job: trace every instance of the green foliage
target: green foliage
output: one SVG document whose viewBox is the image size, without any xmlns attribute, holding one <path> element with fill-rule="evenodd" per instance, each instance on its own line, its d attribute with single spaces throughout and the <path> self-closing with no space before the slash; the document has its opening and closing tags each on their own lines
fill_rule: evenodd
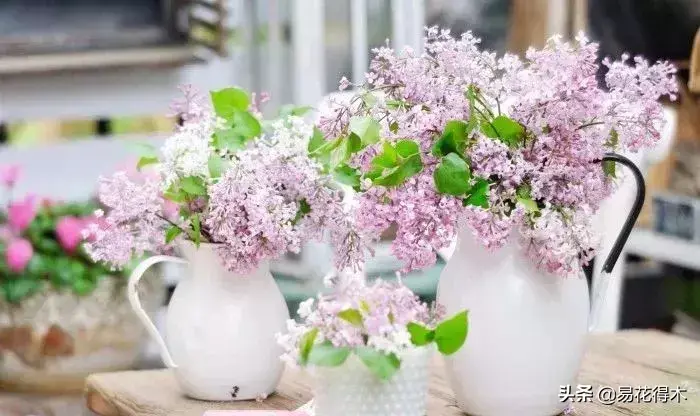
<svg viewBox="0 0 700 416">
<path fill-rule="evenodd" d="M 359 327 L 363 327 L 363 320 L 362 315 L 359 310 L 355 309 L 347 309 L 338 313 L 338 317 L 350 323 L 355 326 Z"/>
<path fill-rule="evenodd" d="M 305 215 L 311 212 L 311 208 L 307 201 L 303 199 L 299 201 L 299 206 L 297 212 L 293 221 L 293 224 L 297 224 Z"/>
<path fill-rule="evenodd" d="M 303 366 L 308 362 L 309 355 L 313 346 L 318 333 L 318 328 L 313 328 L 307 332 L 301 337 L 299 342 L 300 348 L 300 361 Z"/>
<path fill-rule="evenodd" d="M 468 315 L 466 310 L 458 313 L 451 318 L 442 322 L 436 326 L 435 330 L 434 339 L 439 351 L 445 355 L 453 354 L 461 348 L 465 341 L 468 333 Z"/>
<path fill-rule="evenodd" d="M 411 337 L 412 343 L 417 346 L 422 346 L 426 345 L 430 343 L 434 340 L 435 336 L 435 331 L 425 327 L 419 324 L 411 322 L 407 325 L 407 329 Z"/>
<path fill-rule="evenodd" d="M 300 106 L 288 105 L 284 105 L 280 108 L 279 115 L 280 118 L 286 118 L 290 116 L 296 116 L 300 117 L 305 115 L 314 108 L 310 106 Z"/>
<path fill-rule="evenodd" d="M 210 94 L 213 107 L 215 112 L 218 116 L 228 120 L 232 118 L 235 113 L 242 111 L 247 111 L 250 105 L 250 98 L 247 92 L 238 88 L 232 87 L 210 92 Z"/>
<path fill-rule="evenodd" d="M 193 176 L 188 176 L 190 177 L 185 177 L 180 180 L 180 186 L 183 191 L 190 196 L 194 196 L 195 197 L 200 196 L 204 196 L 207 194 L 206 190 L 206 186 L 203 179 L 201 177 Z"/>
<path fill-rule="evenodd" d="M 538 214 L 540 210 L 536 202 L 531 195 L 531 188 L 527 185 L 521 185 L 516 191 L 516 195 L 518 203 L 522 205 L 528 213 L 533 214 Z"/>
<path fill-rule="evenodd" d="M 220 178 L 224 170 L 225 165 L 225 161 L 220 156 L 216 155 L 212 155 L 208 161 L 208 167 L 210 175 L 212 179 L 216 179 Z"/>
<path fill-rule="evenodd" d="M 181 228 L 175 225 L 171 225 L 166 232 L 166 236 L 165 240 L 166 244 L 168 244 L 172 242 L 176 237 L 180 235 L 183 231 Z"/>
<path fill-rule="evenodd" d="M 485 209 L 489 207 L 489 200 L 488 196 L 490 184 L 490 182 L 482 178 L 475 178 L 475 182 L 473 186 L 470 187 L 467 197 L 463 201 L 463 205 L 466 206 L 471 205 L 480 207 Z"/>
<path fill-rule="evenodd" d="M 607 177 L 614 178 L 616 178 L 616 164 L 614 161 L 604 160 L 606 161 L 602 161 L 602 166 L 604 173 Z"/>
<path fill-rule="evenodd" d="M 369 370 L 382 380 L 388 380 L 397 372 L 400 367 L 400 360 L 394 353 L 387 354 L 370 347 L 365 346 L 355 347 L 355 353 L 361 360 Z"/>
<path fill-rule="evenodd" d="M 215 148 L 232 152 L 243 149 L 248 141 L 260 135 L 262 131 L 261 125 L 257 118 L 252 115 L 248 110 L 250 103 L 250 98 L 247 92 L 241 89 L 235 88 L 228 88 L 211 92 L 211 98 L 215 113 L 226 121 L 226 127 L 215 132 L 213 138 L 213 144 Z"/>
<path fill-rule="evenodd" d="M 410 140 L 401 140 L 393 145 L 387 142 L 383 143 L 382 152 L 375 156 L 371 162 L 372 168 L 365 176 L 371 180 L 373 184 L 388 187 L 398 186 L 405 182 L 407 179 L 421 171 L 423 167 L 418 144 Z"/>
<path fill-rule="evenodd" d="M 337 182 L 353 187 L 353 189 L 358 190 L 360 189 L 361 174 L 358 170 L 347 165 L 339 165 L 334 171 L 334 177 Z"/>
<path fill-rule="evenodd" d="M 349 347 L 335 347 L 328 341 L 319 344 L 313 345 L 308 356 L 308 363 L 314 365 L 318 366 L 333 367 L 341 365 L 345 362 L 351 351 Z"/>
<path fill-rule="evenodd" d="M 16 273 L 10 270 L 5 262 L 0 262 L 0 293 L 7 302 L 17 304 L 40 291 L 50 288 L 57 290 L 68 290 L 78 296 L 84 296 L 90 294 L 102 278 L 115 275 L 102 264 L 95 264 L 80 245 L 72 252 L 66 252 L 57 241 L 56 226 L 60 219 L 67 216 L 84 217 L 91 215 L 97 207 L 92 203 L 66 203 L 40 207 L 34 219 L 23 233 L 23 237 L 31 243 L 34 253 L 25 270 L 20 273 Z M 0 242 L 0 254 L 7 248 Z"/>
<path fill-rule="evenodd" d="M 466 162 L 459 156 L 455 153 L 450 153 L 443 157 L 440 163 L 434 172 L 434 181 L 438 192 L 446 194 L 458 196 L 466 194 L 471 187 L 470 183 L 471 175 L 470 169 Z"/>
<path fill-rule="evenodd" d="M 472 126 L 460 120 L 450 120 L 446 125 L 441 136 L 434 144 L 432 148 L 432 154 L 437 157 L 444 156 L 454 152 L 462 156 L 467 146 L 467 141 L 469 133 L 471 132 Z"/>
<path fill-rule="evenodd" d="M 349 124 L 351 133 L 356 135 L 361 140 L 363 147 L 378 142 L 380 138 L 380 130 L 381 128 L 378 122 L 369 116 L 361 117 L 356 116 L 351 118 Z"/>
</svg>

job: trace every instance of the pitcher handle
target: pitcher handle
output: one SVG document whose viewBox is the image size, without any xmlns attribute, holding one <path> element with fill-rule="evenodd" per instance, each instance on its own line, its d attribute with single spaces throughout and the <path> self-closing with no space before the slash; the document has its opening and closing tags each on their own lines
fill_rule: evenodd
<svg viewBox="0 0 700 416">
<path fill-rule="evenodd" d="M 150 335 L 156 342 L 162 359 L 165 365 L 169 368 L 176 368 L 177 366 L 174 362 L 168 350 L 164 340 L 158 331 L 156 327 L 142 307 L 138 295 L 137 286 L 142 276 L 148 268 L 158 263 L 163 262 L 187 263 L 188 262 L 180 258 L 171 256 L 160 255 L 151 257 L 143 261 L 134 269 L 129 278 L 127 290 L 128 298 L 132 308 Z"/>
<path fill-rule="evenodd" d="M 603 265 L 602 270 L 603 274 L 610 274 L 618 260 L 640 213 L 645 199 L 646 189 L 642 172 L 639 169 L 631 160 L 626 157 L 616 153 L 606 153 L 600 162 L 607 161 L 621 164 L 630 169 L 634 177 L 637 191 L 634 202 L 624 224 L 613 245 Z M 589 331 L 593 330 L 597 325 L 601 310 L 604 303 L 610 278 L 602 275 L 595 286 L 595 290 L 592 297 Z"/>
</svg>

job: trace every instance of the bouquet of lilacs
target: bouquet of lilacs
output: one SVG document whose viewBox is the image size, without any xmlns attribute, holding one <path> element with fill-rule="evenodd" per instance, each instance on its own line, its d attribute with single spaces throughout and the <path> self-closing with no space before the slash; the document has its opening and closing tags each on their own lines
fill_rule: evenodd
<svg viewBox="0 0 700 416">
<path fill-rule="evenodd" d="M 434 263 L 436 250 L 450 245 L 460 227 L 467 227 L 478 241 L 492 250 L 503 246 L 514 234 L 527 255 L 543 270 L 562 276 L 573 275 L 593 257 L 597 242 L 591 227 L 591 217 L 614 188 L 615 165 L 601 160 L 607 151 L 636 151 L 653 145 L 659 138 L 663 111 L 658 99 L 666 94 L 675 99 L 674 67 L 664 61 L 651 65 L 641 58 L 601 61 L 607 70 L 604 88 L 598 85 L 597 45 L 579 35 L 572 45 L 554 36 L 542 50 L 529 49 L 523 60 L 509 53 L 501 57 L 479 49 L 479 39 L 467 33 L 458 38 L 434 28 L 428 30 L 423 53 L 406 49 L 402 55 L 386 47 L 376 49 L 366 79 L 349 102 L 335 104 L 318 119 L 318 134 L 326 140 L 312 141 L 310 151 L 333 173 L 359 192 L 358 227 L 375 237 L 394 224 L 397 230 L 392 250 L 406 265 L 406 270 L 421 268 Z M 353 85 L 343 78 L 340 90 Z"/>
<path fill-rule="evenodd" d="M 334 293 L 311 298 L 301 303 L 298 313 L 304 322 L 288 321 L 288 333 L 278 335 L 278 342 L 285 348 L 284 360 L 293 365 L 331 367 L 341 366 L 351 354 L 356 355 L 372 373 L 382 380 L 389 380 L 400 368 L 403 354 L 418 347 L 430 346 L 433 342 L 441 353 L 449 355 L 459 350 L 466 340 L 468 329 L 468 316 L 466 310 L 442 321 L 444 313 L 437 305 L 430 307 L 424 303 L 409 289 L 399 282 L 389 282 L 378 279 L 372 283 L 354 282 Z"/>
<path fill-rule="evenodd" d="M 159 152 L 151 146 L 144 146 L 137 166 L 153 168 L 154 174 L 134 179 L 124 171 L 100 180 L 99 197 L 108 210 L 102 225 L 91 227 L 87 232 L 95 240 L 86 246 L 95 259 L 120 268 L 136 254 L 169 251 L 176 240 L 188 240 L 197 245 L 204 243 L 214 244 L 221 260 L 228 270 L 238 273 L 251 272 L 263 260 L 276 258 L 289 251 L 298 252 L 305 240 L 322 238 L 327 229 L 339 250 L 336 262 L 339 269 L 357 267 L 363 256 L 360 243 L 342 204 L 343 195 L 330 176 L 321 172 L 320 165 L 308 157 L 306 150 L 312 129 L 299 117 L 291 116 L 265 123 L 256 105 L 245 91 L 234 87 L 212 92 L 210 101 L 187 88 L 185 100 L 176 107 L 184 122 L 171 137 L 167 138 Z"/>
</svg>

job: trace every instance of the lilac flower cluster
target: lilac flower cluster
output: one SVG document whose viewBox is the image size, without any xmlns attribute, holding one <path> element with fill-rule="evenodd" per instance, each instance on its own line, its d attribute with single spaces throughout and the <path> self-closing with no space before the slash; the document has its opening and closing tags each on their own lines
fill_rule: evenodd
<svg viewBox="0 0 700 416">
<path fill-rule="evenodd" d="M 288 320 L 288 332 L 276 335 L 285 352 L 281 359 L 292 365 L 300 364 L 300 348 L 305 334 L 314 329 L 319 331 L 313 340 L 317 344 L 328 342 L 335 347 L 351 347 L 368 346 L 384 354 L 395 354 L 400 357 L 405 350 L 414 347 L 407 327 L 408 323 L 417 323 L 430 328 L 442 318 L 442 312 L 437 308 L 431 308 L 420 300 L 412 291 L 402 284 L 379 279 L 367 285 L 361 282 L 345 287 L 342 291 L 309 299 L 301 303 L 298 312 L 304 323 L 299 323 L 293 320 Z"/>
<path fill-rule="evenodd" d="M 514 229 L 518 232 L 520 243 L 527 254 L 542 269 L 561 276 L 573 275 L 594 256 L 597 240 L 591 230 L 591 217 L 614 188 L 615 169 L 599 162 L 608 151 L 636 151 L 653 145 L 659 138 L 663 121 L 660 97 L 668 95 L 673 100 L 677 91 L 673 66 L 663 61 L 651 65 L 643 59 L 624 56 L 618 61 L 602 60 L 607 70 L 604 88 L 598 85 L 597 45 L 580 34 L 571 45 L 554 36 L 543 49 L 529 49 L 523 59 L 508 53 L 501 57 L 478 48 L 480 40 L 467 33 L 456 39 L 446 31 L 428 30 L 423 53 L 407 49 L 400 54 L 387 47 L 377 48 L 364 84 L 358 85 L 355 97 L 348 103 L 338 103 L 320 117 L 318 126 L 329 141 L 349 133 L 353 119 L 370 117 L 380 125 L 382 139 L 355 152 L 348 164 L 362 175 L 357 216 L 358 225 L 376 238 L 392 224 L 398 229 L 392 252 L 411 269 L 426 267 L 435 261 L 435 251 L 450 244 L 460 226 L 466 226 L 484 246 L 495 249 L 505 245 Z M 487 187 L 483 198 L 459 197 L 436 189 L 436 171 L 444 161 L 441 146 L 449 146 L 469 167 L 468 189 L 476 189 L 479 182 Z M 409 139 L 420 147 L 421 169 L 405 175 L 404 181 L 388 182 L 394 178 L 380 177 L 389 185 L 378 183 L 376 169 L 382 168 L 388 159 L 375 157 L 388 145 Z M 446 126 L 455 119 L 462 124 L 462 142 L 446 134 Z M 341 82 L 341 90 L 351 85 L 347 80 Z"/>
<path fill-rule="evenodd" d="M 122 171 L 100 181 L 99 198 L 108 209 L 101 226 L 94 225 L 87 233 L 91 241 L 86 247 L 94 259 L 122 268 L 135 254 L 168 251 L 175 242 L 182 239 L 215 244 L 223 264 L 234 273 L 246 273 L 256 268 L 261 261 L 279 257 L 288 251 L 299 251 L 303 242 L 326 237 L 328 232 L 337 249 L 336 265 L 340 269 L 357 269 L 364 256 L 364 248 L 342 203 L 343 194 L 329 175 L 322 173 L 318 163 L 307 156 L 307 147 L 313 128 L 298 117 L 290 116 L 270 123 L 267 131 L 262 132 L 258 102 L 251 102 L 246 93 L 235 88 L 212 93 L 214 103 L 213 108 L 191 89 L 185 89 L 187 99 L 175 106 L 185 123 L 167 140 L 158 153 L 155 148 L 140 160 L 139 165 L 155 164 L 154 175 L 134 179 Z"/>
</svg>

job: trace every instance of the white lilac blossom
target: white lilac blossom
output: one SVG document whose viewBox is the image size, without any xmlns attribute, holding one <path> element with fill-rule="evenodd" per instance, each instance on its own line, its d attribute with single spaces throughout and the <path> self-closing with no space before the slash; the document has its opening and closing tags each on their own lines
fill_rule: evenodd
<svg viewBox="0 0 700 416">
<path fill-rule="evenodd" d="M 298 252 L 305 241 L 324 239 L 328 233 L 336 248 L 336 263 L 339 269 L 357 269 L 364 256 L 364 244 L 355 230 L 351 215 L 342 206 L 343 193 L 329 174 L 323 173 L 319 164 L 308 156 L 307 148 L 313 128 L 298 117 L 291 116 L 271 123 L 267 132 L 262 132 L 259 110 L 244 91 L 232 88 L 211 93 L 213 106 L 204 105 L 200 96 L 186 88 L 187 98 L 196 102 L 179 103 L 178 108 L 184 122 L 165 142 L 158 157 L 148 154 L 138 165 L 155 163 L 156 176 L 137 181 L 131 180 L 123 171 L 101 181 L 99 197 L 108 209 L 102 227 L 90 230 L 92 242 L 88 246 L 93 258 L 121 268 L 135 254 L 167 251 L 176 240 L 188 239 L 197 243 L 214 243 L 226 269 L 238 273 L 249 273 L 265 260 L 277 258 L 289 251 Z"/>
<path fill-rule="evenodd" d="M 479 48 L 480 41 L 469 32 L 456 39 L 447 32 L 433 28 L 428 30 L 423 52 L 406 49 L 400 54 L 387 47 L 377 48 L 366 79 L 349 102 L 337 103 L 319 115 L 318 126 L 329 143 L 341 140 L 355 150 L 344 162 L 356 172 L 359 204 L 355 219 L 362 230 L 376 238 L 390 226 L 397 228 L 392 250 L 408 270 L 433 265 L 436 251 L 449 245 L 456 235 L 458 227 L 463 223 L 486 248 L 499 249 L 516 232 L 524 250 L 540 268 L 563 277 L 577 273 L 593 256 L 598 243 L 592 231 L 591 217 L 614 189 L 615 171 L 599 162 L 607 151 L 637 151 L 656 144 L 663 122 L 660 97 L 676 98 L 675 68 L 665 61 L 650 64 L 641 57 L 603 60 L 602 65 L 607 71 L 603 85 L 596 79 L 601 67 L 597 60 L 598 45 L 579 35 L 572 44 L 553 36 L 542 49 L 529 49 L 523 59 L 508 53 L 501 57 Z M 351 85 L 344 79 L 339 86 L 341 90 Z"/>
<path fill-rule="evenodd" d="M 331 343 L 334 347 L 355 347 L 368 346 L 384 354 L 396 354 L 399 358 L 407 349 L 415 348 L 407 327 L 412 322 L 431 328 L 444 317 L 441 308 L 431 308 L 420 300 L 409 288 L 397 282 L 389 282 L 378 279 L 372 283 L 366 284 L 360 282 L 328 295 L 319 294 L 317 299 L 311 298 L 300 305 L 298 313 L 304 322 L 300 323 L 289 319 L 287 332 L 276 335 L 285 352 L 281 359 L 292 365 L 300 364 L 300 347 L 305 335 L 314 330 L 318 331 L 314 339 L 315 344 Z M 343 315 L 342 311 L 353 311 L 354 319 L 348 318 L 348 314 Z"/>
</svg>

